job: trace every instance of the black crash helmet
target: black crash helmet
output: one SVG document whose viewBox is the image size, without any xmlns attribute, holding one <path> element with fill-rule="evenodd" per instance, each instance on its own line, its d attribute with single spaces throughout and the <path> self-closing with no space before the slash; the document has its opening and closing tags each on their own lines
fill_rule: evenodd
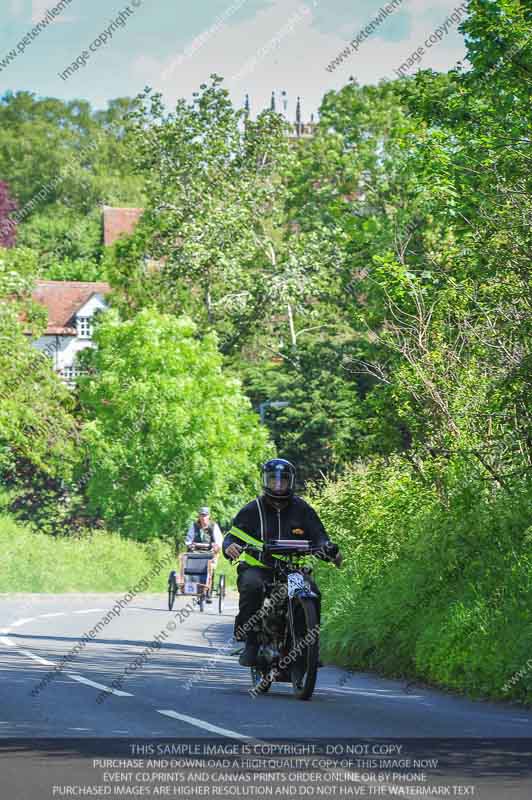
<svg viewBox="0 0 532 800">
<path fill-rule="evenodd" d="M 279 458 L 268 460 L 262 467 L 262 476 L 263 490 L 265 495 L 273 499 L 288 499 L 293 496 L 295 487 L 296 475 L 295 467 L 289 461 Z"/>
</svg>

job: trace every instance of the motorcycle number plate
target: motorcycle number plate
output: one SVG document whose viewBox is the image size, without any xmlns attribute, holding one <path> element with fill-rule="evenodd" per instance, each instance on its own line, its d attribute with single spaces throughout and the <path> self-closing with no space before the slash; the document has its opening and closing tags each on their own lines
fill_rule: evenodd
<svg viewBox="0 0 532 800">
<path fill-rule="evenodd" d="M 303 576 L 299 573 L 295 572 L 288 575 L 288 597 L 294 597 L 296 593 L 300 591 L 305 589 L 305 581 Z"/>
</svg>

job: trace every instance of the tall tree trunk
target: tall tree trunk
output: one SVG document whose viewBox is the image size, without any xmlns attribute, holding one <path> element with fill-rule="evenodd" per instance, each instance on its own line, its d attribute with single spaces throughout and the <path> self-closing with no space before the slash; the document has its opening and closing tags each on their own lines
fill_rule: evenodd
<svg viewBox="0 0 532 800">
<path fill-rule="evenodd" d="M 207 312 L 207 316 L 209 324 L 212 324 L 213 319 L 212 312 L 212 301 L 210 289 L 210 285 L 208 283 L 205 292 L 205 301 Z"/>
<path fill-rule="evenodd" d="M 290 332 L 291 345 L 294 350 L 296 347 L 296 334 L 294 324 L 292 308 L 290 303 L 287 304 L 288 319 Z"/>
</svg>

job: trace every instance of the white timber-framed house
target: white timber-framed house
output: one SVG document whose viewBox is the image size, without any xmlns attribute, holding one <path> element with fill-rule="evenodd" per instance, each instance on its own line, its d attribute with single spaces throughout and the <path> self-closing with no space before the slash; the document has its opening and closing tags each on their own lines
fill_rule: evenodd
<svg viewBox="0 0 532 800">
<path fill-rule="evenodd" d="M 80 373 L 77 356 L 82 350 L 93 346 L 93 326 L 95 314 L 107 308 L 106 296 L 110 291 L 110 286 L 103 282 L 87 282 L 38 280 L 32 295 L 33 300 L 46 308 L 48 315 L 47 327 L 42 336 L 32 343 L 36 348 L 52 359 L 54 370 L 70 385 Z"/>
</svg>

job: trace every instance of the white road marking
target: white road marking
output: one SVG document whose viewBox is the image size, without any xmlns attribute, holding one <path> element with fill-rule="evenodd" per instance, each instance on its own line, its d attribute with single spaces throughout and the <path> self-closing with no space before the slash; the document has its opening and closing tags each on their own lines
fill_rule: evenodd
<svg viewBox="0 0 532 800">
<path fill-rule="evenodd" d="M 317 693 L 323 694 L 332 693 L 351 696 L 360 695 L 370 697 L 381 700 L 404 700 L 421 699 L 424 695 L 410 695 L 388 694 L 390 695 L 377 694 L 373 691 L 365 691 L 353 688 L 346 689 L 339 687 L 328 687 L 320 686 L 320 689 Z"/>
<path fill-rule="evenodd" d="M 68 677 L 76 681 L 107 692 L 114 695 L 123 697 L 130 696 L 128 697 L 135 696 L 130 693 L 124 692 L 123 691 L 111 688 L 96 682 L 94 682 L 82 676 L 75 674 L 71 673 L 67 673 Z"/>
<path fill-rule="evenodd" d="M 157 710 L 157 713 L 185 722 L 193 726 L 227 737 L 248 740 L 254 738 L 250 736 L 216 726 L 193 717 L 175 712 L 171 710 Z"/>
<path fill-rule="evenodd" d="M 49 661 L 38 656 L 26 650 L 19 650 L 19 654 L 20 653 L 27 656 L 32 659 L 44 665 L 49 666 L 55 666 L 54 662 Z"/>
<path fill-rule="evenodd" d="M 54 613 L 50 613 L 39 615 L 40 620 L 41 619 L 46 618 L 50 618 L 64 616 L 66 615 L 66 612 L 56 612 Z"/>
<path fill-rule="evenodd" d="M 18 627 L 29 622 L 35 621 L 35 617 L 31 618 L 24 618 L 11 623 L 11 628 Z"/>
<path fill-rule="evenodd" d="M 14 643 L 5 637 L 1 636 L 3 637 L 0 637 L 0 642 L 6 646 L 10 647 L 14 647 L 15 645 Z"/>
<path fill-rule="evenodd" d="M 99 612 L 103 612 L 104 610 L 105 609 L 101 609 L 95 608 L 97 609 L 92 609 L 80 610 L 72 612 L 72 613 L 77 614 L 86 614 Z"/>
</svg>

